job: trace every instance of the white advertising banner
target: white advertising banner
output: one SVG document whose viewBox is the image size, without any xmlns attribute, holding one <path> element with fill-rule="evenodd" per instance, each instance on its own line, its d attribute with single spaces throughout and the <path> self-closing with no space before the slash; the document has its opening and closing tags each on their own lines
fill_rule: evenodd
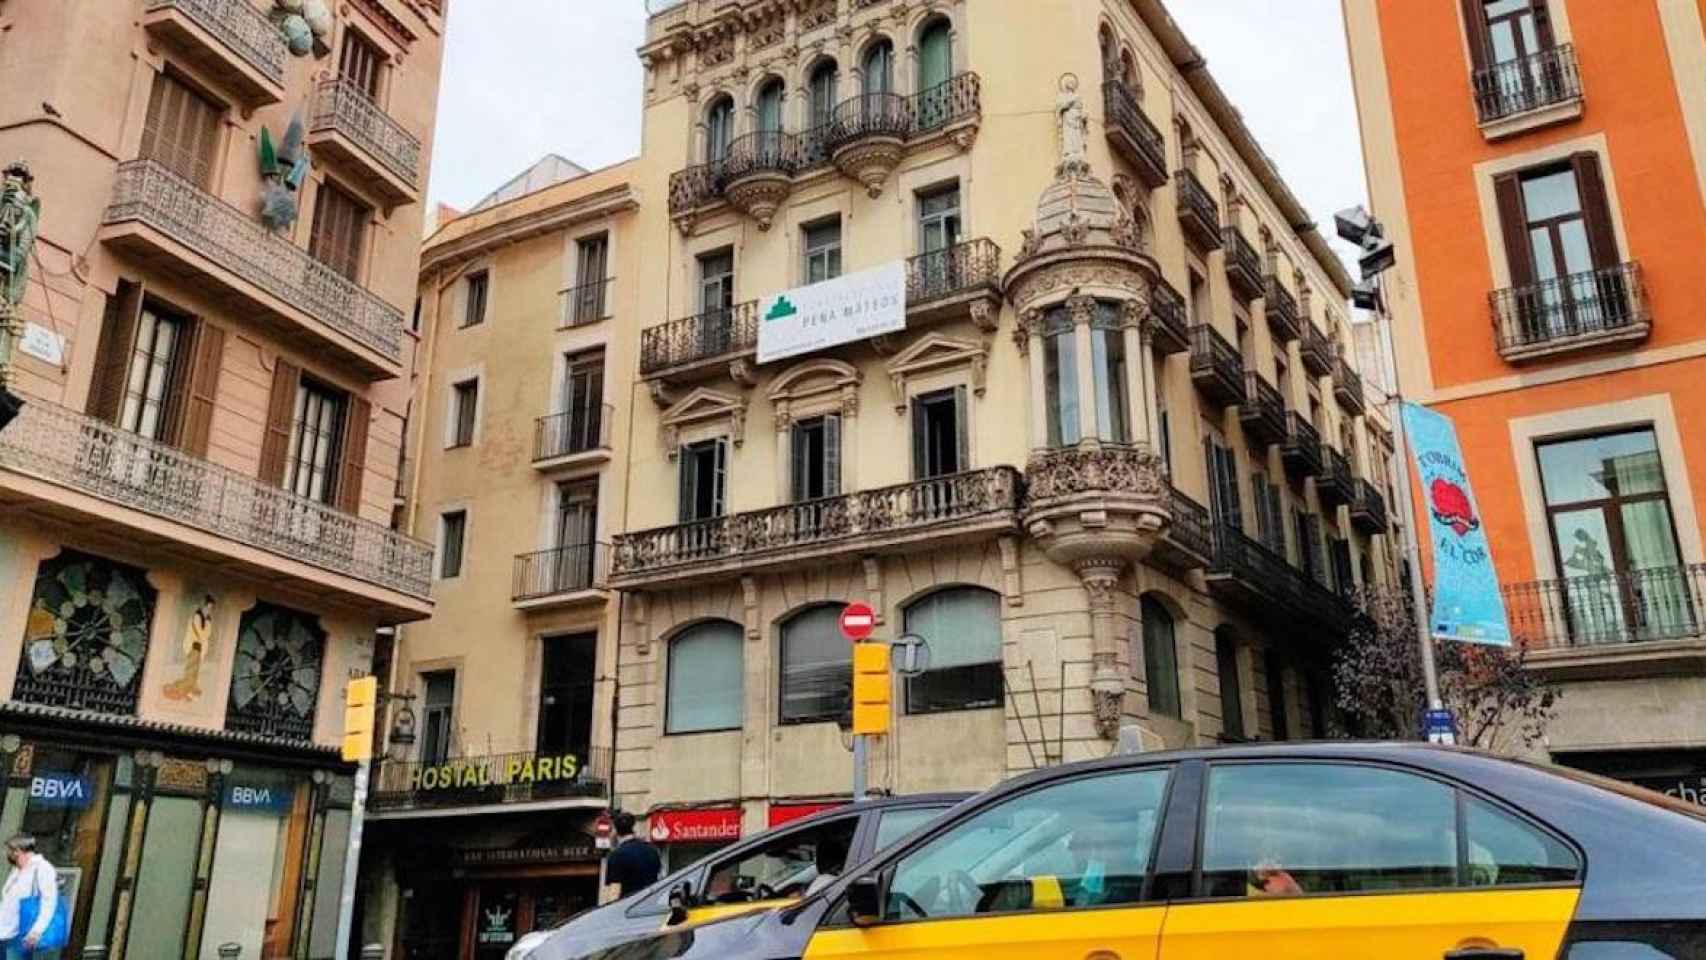
<svg viewBox="0 0 1706 960">
<path fill-rule="evenodd" d="M 905 329 L 906 289 L 904 262 L 896 261 L 890 264 L 791 290 L 760 301 L 757 359 L 760 364 Z"/>
</svg>

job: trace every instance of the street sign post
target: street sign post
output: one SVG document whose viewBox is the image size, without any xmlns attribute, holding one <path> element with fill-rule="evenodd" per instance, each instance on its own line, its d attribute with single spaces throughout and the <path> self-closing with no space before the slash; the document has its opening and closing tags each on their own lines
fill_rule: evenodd
<svg viewBox="0 0 1706 960">
<path fill-rule="evenodd" d="M 594 823 L 594 841 L 596 850 L 608 851 L 613 848 L 614 825 L 613 818 L 607 810 L 597 816 Z"/>
<path fill-rule="evenodd" d="M 924 637 L 916 634 L 905 634 L 891 644 L 890 659 L 894 672 L 900 676 L 909 679 L 921 675 L 929 669 L 930 649 Z"/>
<path fill-rule="evenodd" d="M 336 957 L 346 958 L 353 919 L 353 910 L 362 844 L 363 825 L 368 788 L 375 716 L 378 698 L 377 678 L 370 675 L 350 680 L 346 687 L 346 714 L 342 753 L 345 761 L 357 761 L 349 829 L 336 926 Z"/>
<path fill-rule="evenodd" d="M 876 626 L 876 613 L 869 605 L 859 602 L 848 603 L 839 617 L 840 629 L 848 639 L 856 642 L 864 640 L 871 636 Z"/>
<path fill-rule="evenodd" d="M 1448 709 L 1430 709 L 1425 712 L 1423 726 L 1427 741 L 1434 744 L 1453 745 L 1457 744 L 1457 729 L 1452 712 Z"/>
</svg>

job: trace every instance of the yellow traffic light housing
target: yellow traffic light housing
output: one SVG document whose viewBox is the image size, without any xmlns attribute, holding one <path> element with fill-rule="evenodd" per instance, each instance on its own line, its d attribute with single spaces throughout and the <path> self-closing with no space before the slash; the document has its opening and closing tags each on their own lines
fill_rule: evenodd
<svg viewBox="0 0 1706 960">
<path fill-rule="evenodd" d="M 852 732 L 856 735 L 875 735 L 886 734 L 890 728 L 892 682 L 890 670 L 890 649 L 888 644 L 879 642 L 860 642 L 853 646 L 853 721 Z"/>
<path fill-rule="evenodd" d="M 345 761 L 356 762 L 368 760 L 372 756 L 373 735 L 377 698 L 377 679 L 371 675 L 349 681 L 346 690 L 346 705 L 342 756 Z"/>
</svg>

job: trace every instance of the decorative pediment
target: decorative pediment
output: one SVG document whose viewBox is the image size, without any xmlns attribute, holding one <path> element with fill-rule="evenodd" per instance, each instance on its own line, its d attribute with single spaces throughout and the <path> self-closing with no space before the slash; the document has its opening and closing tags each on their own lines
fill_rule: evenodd
<svg viewBox="0 0 1706 960">
<path fill-rule="evenodd" d="M 796 405 L 817 401 L 832 400 L 846 413 L 856 412 L 858 387 L 862 380 L 862 372 L 850 363 L 830 358 L 817 358 L 800 363 L 786 370 L 774 380 L 767 393 L 773 405 L 778 424 L 784 426 L 791 421 Z"/>
<path fill-rule="evenodd" d="M 743 443 L 747 408 L 746 398 L 699 387 L 665 410 L 660 417 L 660 438 L 669 457 L 673 459 L 677 456 L 680 443 L 680 435 L 682 427 L 728 418 L 730 436 L 734 445 L 739 446 Z"/>
<path fill-rule="evenodd" d="M 977 342 L 957 339 L 933 332 L 925 335 L 890 361 L 887 365 L 897 414 L 905 414 L 908 402 L 906 385 L 908 378 L 929 372 L 961 366 L 970 366 L 971 382 L 975 393 L 981 397 L 985 391 L 988 354 L 986 347 Z"/>
</svg>

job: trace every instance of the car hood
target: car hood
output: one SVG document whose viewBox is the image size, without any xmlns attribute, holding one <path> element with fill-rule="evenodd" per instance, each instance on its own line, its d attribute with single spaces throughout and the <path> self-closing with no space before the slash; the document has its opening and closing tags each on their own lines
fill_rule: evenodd
<svg viewBox="0 0 1706 960">
<path fill-rule="evenodd" d="M 564 960 L 699 960 L 704 957 L 728 960 L 766 956 L 759 932 L 771 922 L 774 911 L 761 911 L 715 921 L 688 928 L 657 932 L 617 942 L 585 947 L 581 951 L 566 955 Z"/>
</svg>

